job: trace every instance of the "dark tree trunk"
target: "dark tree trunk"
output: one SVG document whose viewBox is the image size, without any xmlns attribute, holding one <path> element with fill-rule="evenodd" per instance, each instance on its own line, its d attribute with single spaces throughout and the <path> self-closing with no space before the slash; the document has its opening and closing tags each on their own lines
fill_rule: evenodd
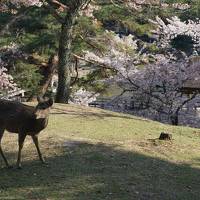
<svg viewBox="0 0 200 200">
<path fill-rule="evenodd" d="M 66 23 L 62 24 L 62 28 L 61 33 L 59 44 L 58 59 L 58 86 L 57 90 L 56 99 L 55 101 L 58 103 L 68 103 L 68 101 L 70 93 L 70 83 L 71 79 L 70 74 L 70 62 L 71 50 L 72 38 L 73 26 L 75 18 L 73 15 L 70 15 L 66 17 Z"/>
<path fill-rule="evenodd" d="M 178 112 L 176 112 L 170 116 L 171 124 L 175 126 L 178 126 L 179 123 Z"/>
<path fill-rule="evenodd" d="M 70 85 L 71 79 L 70 74 L 70 70 L 71 62 L 70 64 L 71 56 L 71 48 L 73 37 L 73 29 L 75 21 L 79 11 L 83 8 L 83 6 L 88 4 L 91 0 L 73 0 L 75 1 L 71 1 L 69 8 L 63 22 L 62 23 L 61 33 L 59 42 L 58 59 L 58 85 L 56 97 L 55 102 L 60 103 L 68 103 L 69 98 L 70 94 Z"/>
</svg>

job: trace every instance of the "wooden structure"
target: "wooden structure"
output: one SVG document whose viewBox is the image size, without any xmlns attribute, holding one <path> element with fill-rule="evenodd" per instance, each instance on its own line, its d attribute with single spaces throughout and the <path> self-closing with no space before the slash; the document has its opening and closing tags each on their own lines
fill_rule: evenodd
<svg viewBox="0 0 200 200">
<path fill-rule="evenodd" d="M 189 81 L 184 85 L 185 86 L 181 88 L 181 92 L 188 95 L 196 93 L 200 93 L 200 76 L 199 79 L 195 79 L 191 81 Z"/>
</svg>

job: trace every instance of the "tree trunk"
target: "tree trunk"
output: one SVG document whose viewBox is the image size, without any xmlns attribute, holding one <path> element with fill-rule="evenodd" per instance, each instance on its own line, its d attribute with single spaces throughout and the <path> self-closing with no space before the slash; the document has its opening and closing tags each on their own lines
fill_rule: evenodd
<svg viewBox="0 0 200 200">
<path fill-rule="evenodd" d="M 71 52 L 72 38 L 73 26 L 75 18 L 75 16 L 71 15 L 67 15 L 65 19 L 66 19 L 66 23 L 63 23 L 62 26 L 61 34 L 59 43 L 58 58 L 58 86 L 57 90 L 56 99 L 55 101 L 58 103 L 68 103 L 69 96 L 70 94 L 70 79 L 71 81 L 70 72 L 70 60 Z"/>
<path fill-rule="evenodd" d="M 70 73 L 70 68 L 71 62 L 70 64 L 71 52 L 71 48 L 73 37 L 73 27 L 77 16 L 79 11 L 86 5 L 91 1 L 89 0 L 76 0 L 71 2 L 70 9 L 68 10 L 66 15 L 62 24 L 59 43 L 58 56 L 58 85 L 55 102 L 60 103 L 68 103 L 69 98 L 70 94 L 70 84 L 71 80 Z"/>
<path fill-rule="evenodd" d="M 177 126 L 178 126 L 179 123 L 178 112 L 173 113 L 170 117 L 170 118 L 172 125 Z"/>
</svg>

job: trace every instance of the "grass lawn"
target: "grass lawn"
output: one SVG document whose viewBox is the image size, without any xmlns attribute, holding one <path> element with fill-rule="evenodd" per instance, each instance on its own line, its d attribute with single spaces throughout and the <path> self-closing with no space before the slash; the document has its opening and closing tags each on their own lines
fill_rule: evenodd
<svg viewBox="0 0 200 200">
<path fill-rule="evenodd" d="M 89 108 L 79 106 L 55 104 L 51 113 L 48 127 L 40 135 L 40 139 L 41 149 L 49 165 L 45 166 L 41 165 L 37 157 L 36 150 L 29 136 L 26 140 L 22 155 L 22 170 L 4 168 L 3 161 L 0 156 L 0 200 L 12 199 L 57 200 L 131 200 L 200 200 L 200 130 L 184 127 L 174 127 L 133 116 L 115 113 L 99 109 Z M 2 146 L 10 164 L 15 165 L 17 154 L 17 135 L 5 133 L 3 140 Z M 173 134 L 173 141 L 169 142 L 161 142 L 155 139 L 159 137 L 160 132 L 168 132 Z"/>
</svg>

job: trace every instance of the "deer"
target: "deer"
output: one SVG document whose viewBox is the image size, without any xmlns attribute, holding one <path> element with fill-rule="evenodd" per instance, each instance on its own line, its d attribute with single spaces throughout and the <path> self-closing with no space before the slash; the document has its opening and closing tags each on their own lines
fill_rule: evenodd
<svg viewBox="0 0 200 200">
<path fill-rule="evenodd" d="M 41 131 L 47 127 L 50 110 L 53 104 L 53 99 L 51 98 L 45 99 L 42 97 L 37 97 L 38 104 L 35 107 L 33 106 L 26 105 L 22 103 L 15 101 L 6 100 L 0 99 L 0 153 L 5 163 L 6 167 L 10 168 L 13 166 L 10 166 L 3 152 L 1 145 L 2 138 L 5 130 L 11 133 L 15 133 L 18 134 L 18 155 L 16 164 L 17 168 L 21 169 L 21 153 L 24 143 L 25 139 L 27 135 L 31 136 L 37 150 L 38 155 L 41 162 L 44 164 L 46 163 L 43 157 L 39 147 L 38 135 Z"/>
</svg>

